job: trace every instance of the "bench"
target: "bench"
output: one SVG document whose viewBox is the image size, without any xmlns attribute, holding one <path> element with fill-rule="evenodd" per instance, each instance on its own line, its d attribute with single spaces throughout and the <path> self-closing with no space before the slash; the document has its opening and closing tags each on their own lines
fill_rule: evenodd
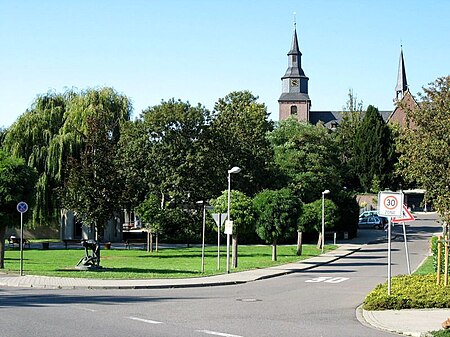
<svg viewBox="0 0 450 337">
<path fill-rule="evenodd" d="M 141 238 L 130 238 L 125 240 L 125 247 L 128 249 L 130 249 L 130 246 L 133 245 L 143 245 L 144 248 L 147 244 L 147 239 Z"/>
<path fill-rule="evenodd" d="M 10 236 L 8 239 L 9 243 L 9 247 L 15 248 L 14 247 L 14 246 L 16 243 L 19 247 L 20 245 L 20 238 L 14 236 Z M 30 244 L 29 240 L 28 240 L 24 238 L 23 241 L 23 247 L 28 246 L 28 248 L 30 248 Z"/>
<path fill-rule="evenodd" d="M 67 249 L 69 244 L 71 245 L 78 244 L 76 245 L 81 246 L 81 239 L 64 239 L 62 240 L 65 246 L 65 249 Z"/>
</svg>

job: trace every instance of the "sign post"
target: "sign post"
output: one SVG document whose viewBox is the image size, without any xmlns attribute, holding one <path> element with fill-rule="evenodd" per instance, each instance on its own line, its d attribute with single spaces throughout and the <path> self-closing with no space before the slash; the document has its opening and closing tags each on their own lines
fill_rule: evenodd
<svg viewBox="0 0 450 337">
<path fill-rule="evenodd" d="M 402 216 L 401 218 L 395 218 L 392 220 L 395 224 L 396 223 L 402 222 L 404 240 L 407 268 L 408 274 L 411 275 L 411 271 L 409 258 L 409 254 L 407 242 L 406 229 L 405 222 L 408 222 L 416 220 L 415 219 L 411 213 L 407 208 L 405 205 L 403 205 Z"/>
<path fill-rule="evenodd" d="M 403 192 L 398 192 L 384 191 L 378 193 L 378 215 L 388 217 L 389 221 L 388 222 L 388 272 L 387 270 L 388 278 L 388 295 L 391 295 L 391 231 L 392 217 L 398 217 L 402 216 L 403 204 Z"/>
<path fill-rule="evenodd" d="M 217 270 L 220 270 L 220 233 L 221 227 L 226 219 L 227 215 L 227 213 L 212 213 L 213 217 L 218 227 L 217 246 Z"/>
<path fill-rule="evenodd" d="M 20 246 L 20 276 L 23 276 L 23 213 L 25 213 L 28 209 L 28 204 L 22 201 L 17 204 L 17 211 L 20 213 L 21 217 L 21 223 Z"/>
</svg>

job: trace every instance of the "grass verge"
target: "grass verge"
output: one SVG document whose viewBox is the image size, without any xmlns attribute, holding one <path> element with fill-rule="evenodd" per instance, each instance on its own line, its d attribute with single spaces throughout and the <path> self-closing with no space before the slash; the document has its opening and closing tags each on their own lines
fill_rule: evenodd
<svg viewBox="0 0 450 337">
<path fill-rule="evenodd" d="M 217 247 L 210 246 L 205 248 L 205 272 L 201 274 L 201 247 L 161 249 L 157 252 L 148 253 L 147 251 L 134 249 L 129 250 L 119 249 L 101 250 L 101 265 L 104 269 L 97 271 L 80 271 L 74 268 L 78 262 L 84 255 L 84 250 L 78 249 L 66 249 L 48 250 L 24 249 L 24 274 L 33 275 L 111 279 L 179 278 L 210 276 L 225 273 L 226 257 L 225 247 L 221 247 L 220 258 L 220 270 L 217 270 Z M 296 246 L 277 246 L 278 261 L 271 261 L 271 246 L 239 246 L 238 255 L 238 268 L 230 270 L 234 272 L 262 268 L 303 260 L 319 255 L 322 252 L 313 245 L 303 245 L 303 256 L 296 256 Z M 8 249 L 5 253 L 5 273 L 18 273 L 20 266 L 20 249 Z M 334 250 L 336 246 L 325 246 L 325 251 Z"/>
</svg>

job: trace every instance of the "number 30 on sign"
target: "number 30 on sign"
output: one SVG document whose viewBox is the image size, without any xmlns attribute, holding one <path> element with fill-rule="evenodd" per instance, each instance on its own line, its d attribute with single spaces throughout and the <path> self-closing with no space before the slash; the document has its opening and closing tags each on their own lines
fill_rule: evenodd
<svg viewBox="0 0 450 337">
<path fill-rule="evenodd" d="M 384 191 L 379 193 L 378 198 L 378 213 L 380 216 L 397 217 L 402 215 L 403 201 L 403 193 L 399 192 Z"/>
</svg>

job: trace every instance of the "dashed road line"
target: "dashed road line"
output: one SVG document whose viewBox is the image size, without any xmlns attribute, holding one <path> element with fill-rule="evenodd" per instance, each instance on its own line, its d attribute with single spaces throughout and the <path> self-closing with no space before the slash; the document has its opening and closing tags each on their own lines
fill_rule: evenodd
<svg viewBox="0 0 450 337">
<path fill-rule="evenodd" d="M 150 324 L 161 324 L 164 322 L 162 322 L 151 320 L 139 318 L 137 317 L 129 316 L 128 319 L 129 319 L 142 322 Z"/>
<path fill-rule="evenodd" d="M 226 337 L 242 337 L 242 336 L 231 334 L 218 332 L 214 331 L 206 330 L 197 330 L 195 331 L 207 334 L 219 336 Z"/>
</svg>

